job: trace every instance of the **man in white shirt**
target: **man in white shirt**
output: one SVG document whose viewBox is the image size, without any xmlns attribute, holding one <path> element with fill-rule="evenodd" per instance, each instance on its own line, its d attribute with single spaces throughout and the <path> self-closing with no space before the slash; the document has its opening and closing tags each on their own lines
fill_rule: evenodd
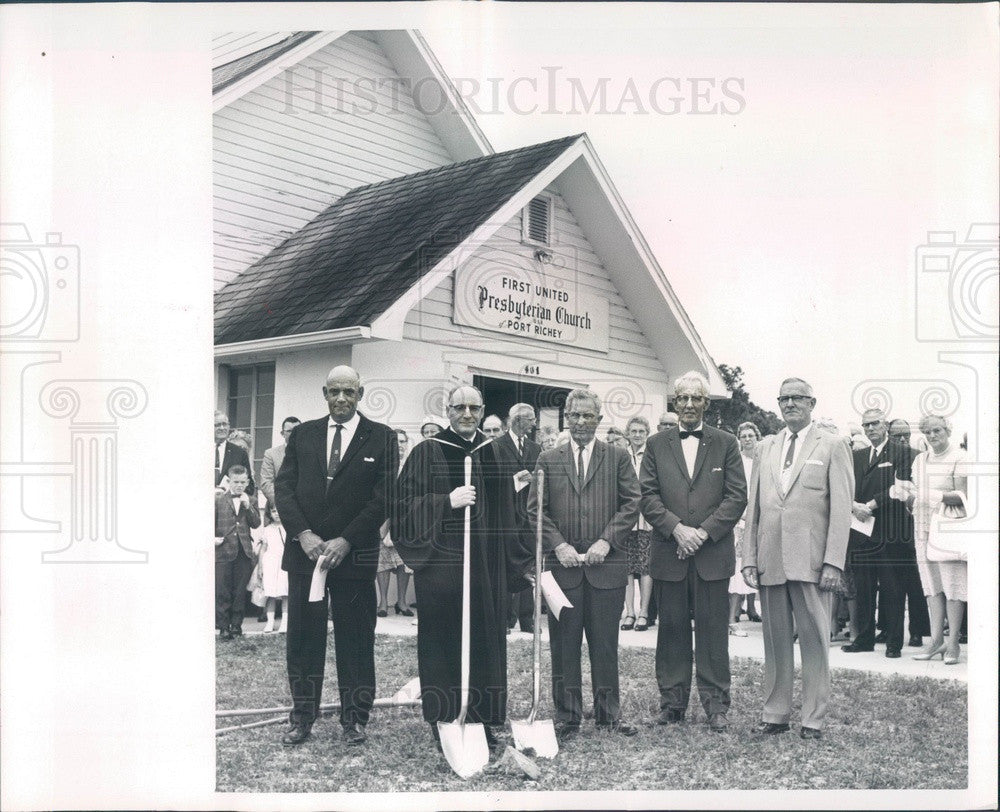
<svg viewBox="0 0 1000 812">
<path fill-rule="evenodd" d="M 797 627 L 802 661 L 802 739 L 820 739 L 830 694 L 829 660 L 830 604 L 844 567 L 851 521 L 854 487 L 852 464 L 846 445 L 839 438 L 812 427 L 811 415 L 816 403 L 811 386 L 800 378 L 787 378 L 780 386 L 778 402 L 786 428 L 760 442 L 752 471 L 743 550 L 743 576 L 748 585 L 760 590 L 765 650 L 764 705 L 762 719 L 754 731 L 761 735 L 779 734 L 789 729 L 794 671 L 793 636 Z"/>
</svg>

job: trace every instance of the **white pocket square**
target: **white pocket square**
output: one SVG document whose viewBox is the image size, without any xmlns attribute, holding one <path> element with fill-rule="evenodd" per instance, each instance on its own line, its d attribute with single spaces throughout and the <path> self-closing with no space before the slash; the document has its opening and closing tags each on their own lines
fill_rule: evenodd
<svg viewBox="0 0 1000 812">
<path fill-rule="evenodd" d="M 721 472 L 723 469 L 720 467 L 716 467 L 712 469 L 713 474 L 715 472 Z"/>
<path fill-rule="evenodd" d="M 878 464 L 877 468 L 891 467 L 893 463 L 891 461 L 888 461 Z"/>
<path fill-rule="evenodd" d="M 374 463 L 375 461 L 375 459 L 371 457 L 365 457 L 364 460 L 364 462 L 369 462 Z"/>
<path fill-rule="evenodd" d="M 804 461 L 806 464 L 822 466 L 824 463 L 822 460 L 808 459 Z"/>
</svg>

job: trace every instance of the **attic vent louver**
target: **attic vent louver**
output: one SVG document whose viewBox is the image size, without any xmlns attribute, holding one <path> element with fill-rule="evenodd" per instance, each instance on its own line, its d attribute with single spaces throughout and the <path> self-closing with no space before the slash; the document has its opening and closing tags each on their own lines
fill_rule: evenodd
<svg viewBox="0 0 1000 812">
<path fill-rule="evenodd" d="M 523 220 L 523 239 L 527 242 L 543 245 L 550 245 L 551 241 L 552 199 L 546 196 L 538 196 L 530 201 L 524 211 Z"/>
</svg>

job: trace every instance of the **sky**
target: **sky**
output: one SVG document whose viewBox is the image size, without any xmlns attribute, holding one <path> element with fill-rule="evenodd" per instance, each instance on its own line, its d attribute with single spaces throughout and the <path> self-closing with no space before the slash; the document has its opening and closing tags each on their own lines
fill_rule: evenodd
<svg viewBox="0 0 1000 812">
<path fill-rule="evenodd" d="M 481 127 L 498 152 L 578 132 L 586 132 L 716 363 L 742 366 L 747 389 L 755 403 L 777 412 L 775 400 L 781 379 L 794 374 L 812 382 L 818 400 L 815 415 L 832 417 L 842 428 L 859 420 L 861 382 L 939 378 L 938 347 L 916 341 L 920 278 L 915 257 L 931 232 L 955 232 L 960 247 L 972 223 L 997 223 L 997 61 L 994 7 L 934 8 L 893 5 L 857 7 L 663 6 L 622 6 L 553 8 L 545 15 L 520 7 L 515 15 L 502 7 L 461 28 L 423 24 L 421 32 L 474 111 Z M 976 288 L 976 301 L 996 336 L 997 276 L 994 245 L 992 265 Z M 919 396 L 908 383 L 892 403 L 899 416 L 916 418 Z M 947 319 L 946 295 L 935 295 L 922 319 Z"/>
</svg>

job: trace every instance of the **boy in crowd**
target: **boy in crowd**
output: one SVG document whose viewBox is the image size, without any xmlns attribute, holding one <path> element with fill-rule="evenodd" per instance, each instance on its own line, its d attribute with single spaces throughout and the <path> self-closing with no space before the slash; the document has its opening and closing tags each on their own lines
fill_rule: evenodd
<svg viewBox="0 0 1000 812">
<path fill-rule="evenodd" d="M 254 565 L 253 545 L 249 529 L 260 527 L 261 519 L 255 501 L 246 492 L 251 479 L 247 468 L 241 465 L 233 465 L 227 470 L 228 490 L 216 495 L 215 512 L 215 595 L 216 625 L 222 640 L 231 640 L 234 635 L 242 635 L 242 624 L 248 584 Z"/>
</svg>

